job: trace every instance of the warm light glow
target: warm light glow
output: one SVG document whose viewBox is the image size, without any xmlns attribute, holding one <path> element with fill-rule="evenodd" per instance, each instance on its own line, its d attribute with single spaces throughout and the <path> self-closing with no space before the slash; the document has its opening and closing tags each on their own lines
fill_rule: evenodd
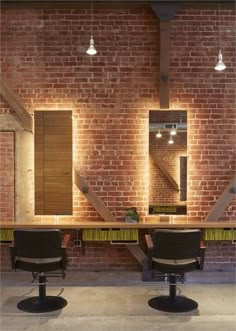
<svg viewBox="0 0 236 331">
<path fill-rule="evenodd" d="M 161 138 L 162 136 L 161 132 L 159 131 L 161 130 L 159 130 L 156 135 L 157 138 Z"/>
<path fill-rule="evenodd" d="M 175 128 L 172 128 L 170 132 L 170 135 L 174 136 L 175 134 L 176 136 L 176 132 L 177 133 Z"/>
</svg>

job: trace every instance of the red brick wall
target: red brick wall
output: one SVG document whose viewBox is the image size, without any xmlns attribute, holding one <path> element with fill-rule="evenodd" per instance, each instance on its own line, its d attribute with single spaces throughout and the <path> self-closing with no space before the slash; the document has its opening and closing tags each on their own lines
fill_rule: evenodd
<svg viewBox="0 0 236 331">
<path fill-rule="evenodd" d="M 74 156 L 74 163 L 98 195 L 115 215 L 123 218 L 125 208 L 135 205 L 143 216 L 148 210 L 148 109 L 159 109 L 159 21 L 151 9 L 99 9 L 95 7 L 93 33 L 98 54 L 92 58 L 86 54 L 90 36 L 90 9 L 54 9 L 2 9 L 1 20 L 1 45 L 2 75 L 22 103 L 30 113 L 37 109 L 56 109 L 73 110 Z M 217 11 L 180 9 L 171 23 L 170 46 L 170 109 L 185 109 L 188 113 L 188 214 L 191 220 L 203 220 L 235 172 L 235 143 L 236 133 L 235 90 L 236 46 L 234 29 L 235 21 L 235 11 L 222 8 L 222 48 L 227 69 L 223 72 L 214 71 L 219 39 L 217 34 L 219 17 Z M 75 188 L 74 193 L 74 215 L 93 219 L 99 215 Z M 235 198 L 225 212 L 223 220 L 235 220 L 236 206 Z M 222 248 L 219 244 L 219 255 Z"/>
<path fill-rule="evenodd" d="M 208 241 L 210 242 L 206 242 L 206 250 L 205 257 L 204 270 L 213 271 L 230 271 L 235 270 L 236 266 L 236 258 L 235 243 L 226 241 Z"/>
<path fill-rule="evenodd" d="M 172 24 L 172 37 L 170 58 L 171 62 L 171 103 L 172 107 L 177 104 L 180 109 L 188 109 L 188 213 L 192 220 L 203 220 L 234 174 L 236 169 L 235 145 L 236 137 L 235 87 L 236 79 L 235 71 L 236 65 L 236 59 L 235 55 L 236 43 L 234 36 L 235 11 L 221 10 L 221 20 L 222 46 L 227 69 L 221 73 L 213 70 L 218 50 L 219 37 L 217 32 L 219 17 L 215 11 L 203 10 L 181 10 Z M 235 198 L 226 211 L 222 220 L 236 219 L 236 200 Z"/>
<path fill-rule="evenodd" d="M 114 246 L 109 243 L 86 243 L 85 248 L 85 254 L 83 254 L 82 249 L 78 247 L 74 247 L 72 240 L 68 250 L 68 270 L 89 270 L 93 271 L 112 270 L 141 270 L 141 266 L 137 262 L 128 252 L 126 247 L 124 245 Z M 236 263 L 235 246 L 232 242 L 224 241 L 210 241 L 205 243 L 206 245 L 205 261 L 204 266 L 204 271 L 231 271 L 235 270 Z M 1 260 L 1 271 L 11 271 L 11 266 L 9 250 L 9 244 L 0 244 Z M 72 238 L 73 240 L 74 235 L 72 232 Z"/>
<path fill-rule="evenodd" d="M 15 211 L 14 204 L 14 132 L 0 132 L 0 219 L 4 221 L 14 221 L 14 209 Z"/>
</svg>

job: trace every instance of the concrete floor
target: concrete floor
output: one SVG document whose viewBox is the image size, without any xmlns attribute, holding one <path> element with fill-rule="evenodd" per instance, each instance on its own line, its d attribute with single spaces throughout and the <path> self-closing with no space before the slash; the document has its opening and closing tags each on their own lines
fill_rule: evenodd
<svg viewBox="0 0 236 331">
<path fill-rule="evenodd" d="M 13 331 L 24 330 L 37 331 L 41 330 L 80 331 L 157 331 L 161 330 L 202 331 L 215 330 L 236 331 L 236 297 L 235 274 L 215 275 L 205 274 L 205 279 L 195 276 L 187 278 L 185 285 L 178 284 L 178 292 L 197 301 L 199 305 L 197 310 L 187 313 L 175 314 L 165 313 L 152 309 L 148 304 L 149 298 L 168 293 L 168 285 L 163 282 L 142 282 L 139 272 L 67 272 L 67 279 L 48 278 L 47 295 L 59 295 L 64 297 L 68 302 L 67 306 L 60 311 L 50 313 L 38 314 L 25 313 L 17 309 L 16 304 L 25 297 L 37 295 L 38 287 L 30 284 L 31 278 L 30 273 L 17 272 L 1 273 L 1 317 L 0 321 L 1 331 Z"/>
</svg>

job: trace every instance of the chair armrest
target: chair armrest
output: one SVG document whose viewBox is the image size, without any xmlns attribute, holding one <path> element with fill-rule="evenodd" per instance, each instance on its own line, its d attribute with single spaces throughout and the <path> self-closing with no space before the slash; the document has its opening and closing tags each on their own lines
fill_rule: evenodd
<svg viewBox="0 0 236 331">
<path fill-rule="evenodd" d="M 15 269 L 15 262 L 16 250 L 14 241 L 12 241 L 9 245 L 10 251 L 11 265 L 12 269 Z"/>
<path fill-rule="evenodd" d="M 153 244 L 152 239 L 150 234 L 146 234 L 145 237 L 147 248 L 152 250 L 153 248 Z"/>
<path fill-rule="evenodd" d="M 154 248 L 152 238 L 150 234 L 146 234 L 145 237 L 147 248 L 148 249 L 147 254 L 147 266 L 150 271 L 152 268 L 152 264 L 153 250 L 153 246 Z"/>
<path fill-rule="evenodd" d="M 199 255 L 200 259 L 199 268 L 201 270 L 203 270 L 205 256 L 205 252 L 206 248 L 205 244 L 201 241 L 200 246 L 200 257 Z"/>
<path fill-rule="evenodd" d="M 201 241 L 200 245 L 200 249 L 206 249 L 206 248 L 205 244 Z"/>
<path fill-rule="evenodd" d="M 70 234 L 65 234 L 64 238 L 63 239 L 61 247 L 63 248 L 67 248 L 69 243 L 70 238 Z"/>
</svg>

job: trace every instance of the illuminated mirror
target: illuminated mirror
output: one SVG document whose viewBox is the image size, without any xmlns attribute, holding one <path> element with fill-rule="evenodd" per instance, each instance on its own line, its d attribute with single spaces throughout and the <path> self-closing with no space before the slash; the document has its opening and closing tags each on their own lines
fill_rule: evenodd
<svg viewBox="0 0 236 331">
<path fill-rule="evenodd" d="M 151 110 L 149 113 L 149 213 L 152 214 L 182 215 L 187 213 L 187 112 L 178 110 L 168 111 Z"/>
</svg>

